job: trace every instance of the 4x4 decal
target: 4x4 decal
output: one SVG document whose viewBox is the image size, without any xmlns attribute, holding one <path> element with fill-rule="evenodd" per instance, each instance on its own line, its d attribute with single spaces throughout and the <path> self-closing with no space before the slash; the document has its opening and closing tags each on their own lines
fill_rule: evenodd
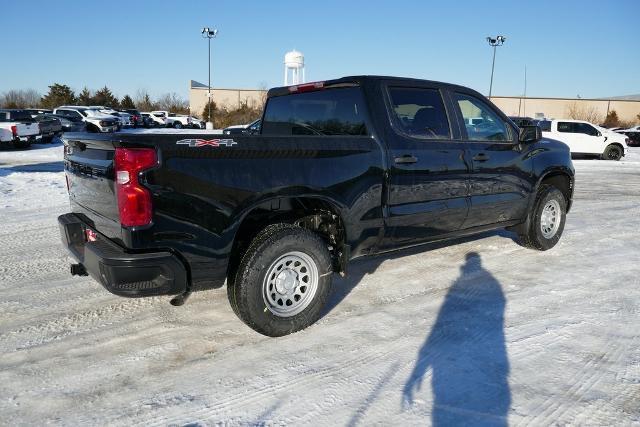
<svg viewBox="0 0 640 427">
<path fill-rule="evenodd" d="M 209 140 L 201 139 L 184 139 L 176 142 L 176 144 L 184 145 L 188 145 L 190 147 L 198 147 L 209 146 L 216 147 L 223 146 L 230 147 L 238 144 L 232 139 L 213 139 Z"/>
</svg>

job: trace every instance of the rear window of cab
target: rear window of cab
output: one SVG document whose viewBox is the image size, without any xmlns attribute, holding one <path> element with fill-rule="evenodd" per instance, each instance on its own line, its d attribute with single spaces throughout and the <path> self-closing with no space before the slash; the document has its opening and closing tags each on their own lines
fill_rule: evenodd
<svg viewBox="0 0 640 427">
<path fill-rule="evenodd" d="M 336 88 L 271 97 L 267 103 L 262 124 L 262 135 L 279 135 L 283 136 L 292 135 L 340 135 L 363 136 L 368 134 L 365 119 L 364 99 L 360 87 L 348 87 L 346 88 Z"/>
</svg>

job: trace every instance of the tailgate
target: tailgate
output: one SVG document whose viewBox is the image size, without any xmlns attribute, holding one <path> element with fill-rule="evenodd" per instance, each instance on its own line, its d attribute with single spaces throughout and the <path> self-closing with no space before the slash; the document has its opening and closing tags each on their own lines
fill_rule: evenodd
<svg viewBox="0 0 640 427">
<path fill-rule="evenodd" d="M 16 123 L 17 130 L 17 134 L 19 137 L 22 136 L 30 136 L 37 135 L 40 133 L 40 129 L 38 123 L 18 123 L 17 125 Z"/>
<path fill-rule="evenodd" d="M 65 145 L 64 166 L 68 185 L 72 211 L 84 215 L 90 224 L 98 231 L 110 237 L 119 237 L 120 233 L 119 215 L 115 191 L 114 172 L 114 159 L 115 149 L 111 141 L 104 139 L 84 139 L 78 140 L 71 139 L 63 141 Z"/>
</svg>

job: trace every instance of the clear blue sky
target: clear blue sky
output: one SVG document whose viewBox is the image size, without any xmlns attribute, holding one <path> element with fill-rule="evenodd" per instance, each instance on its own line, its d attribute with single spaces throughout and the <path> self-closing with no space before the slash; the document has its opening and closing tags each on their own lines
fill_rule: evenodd
<svg viewBox="0 0 640 427">
<path fill-rule="evenodd" d="M 138 0 L 134 1 L 6 0 L 1 1 L 3 48 L 0 70 L 0 90 L 34 88 L 43 93 L 52 82 L 66 83 L 78 92 L 84 85 L 95 90 L 107 84 L 117 95 L 132 94 L 142 87 L 154 96 L 171 91 L 187 98 L 189 79 L 207 82 L 207 43 L 199 34 L 203 25 L 219 29 L 218 39 L 213 40 L 212 83 L 214 87 L 252 88 L 282 85 L 284 52 L 294 48 L 305 54 L 307 80 L 320 80 L 354 74 L 376 74 L 409 76 L 462 84 L 487 94 L 491 68 L 491 50 L 484 37 L 501 34 L 508 38 L 504 46 L 498 48 L 493 94 L 516 96 L 522 94 L 524 66 L 528 71 L 528 96 L 601 97 L 640 93 L 640 0 L 492 2 L 484 1 L 263 1 L 190 1 Z"/>
</svg>

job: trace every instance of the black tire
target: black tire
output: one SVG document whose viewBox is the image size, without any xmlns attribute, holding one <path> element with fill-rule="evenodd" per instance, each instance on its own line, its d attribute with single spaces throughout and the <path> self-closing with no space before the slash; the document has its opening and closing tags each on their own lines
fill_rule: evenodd
<svg viewBox="0 0 640 427">
<path fill-rule="evenodd" d="M 525 247 L 542 251 L 545 251 L 555 246 L 559 240 L 563 232 L 566 219 L 566 200 L 563 194 L 557 188 L 550 185 L 542 185 L 539 190 L 534 208 L 529 221 L 529 227 L 525 234 L 520 234 L 520 243 Z M 542 213 L 549 204 L 556 206 L 560 216 L 557 228 L 552 236 L 545 236 L 542 225 Z"/>
<path fill-rule="evenodd" d="M 177 129 L 182 129 L 183 127 L 182 123 L 178 121 L 174 122 L 174 128 Z"/>
<path fill-rule="evenodd" d="M 611 160 L 618 161 L 622 158 L 623 152 L 622 148 L 621 147 L 617 145 L 611 144 L 606 147 L 604 152 L 602 156 L 600 157 L 604 160 Z"/>
<path fill-rule="evenodd" d="M 263 230 L 252 242 L 243 256 L 233 280 L 228 281 L 227 286 L 228 298 L 233 310 L 243 322 L 256 331 L 264 335 L 274 337 L 283 336 L 304 329 L 317 321 L 331 291 L 332 273 L 331 258 L 325 242 L 316 234 L 306 229 L 288 224 L 274 224 Z M 302 311 L 287 317 L 277 315 L 270 309 L 263 294 L 265 279 L 269 269 L 284 256 L 295 252 L 304 254 L 312 260 L 317 268 L 318 277 L 316 290 Z"/>
</svg>

